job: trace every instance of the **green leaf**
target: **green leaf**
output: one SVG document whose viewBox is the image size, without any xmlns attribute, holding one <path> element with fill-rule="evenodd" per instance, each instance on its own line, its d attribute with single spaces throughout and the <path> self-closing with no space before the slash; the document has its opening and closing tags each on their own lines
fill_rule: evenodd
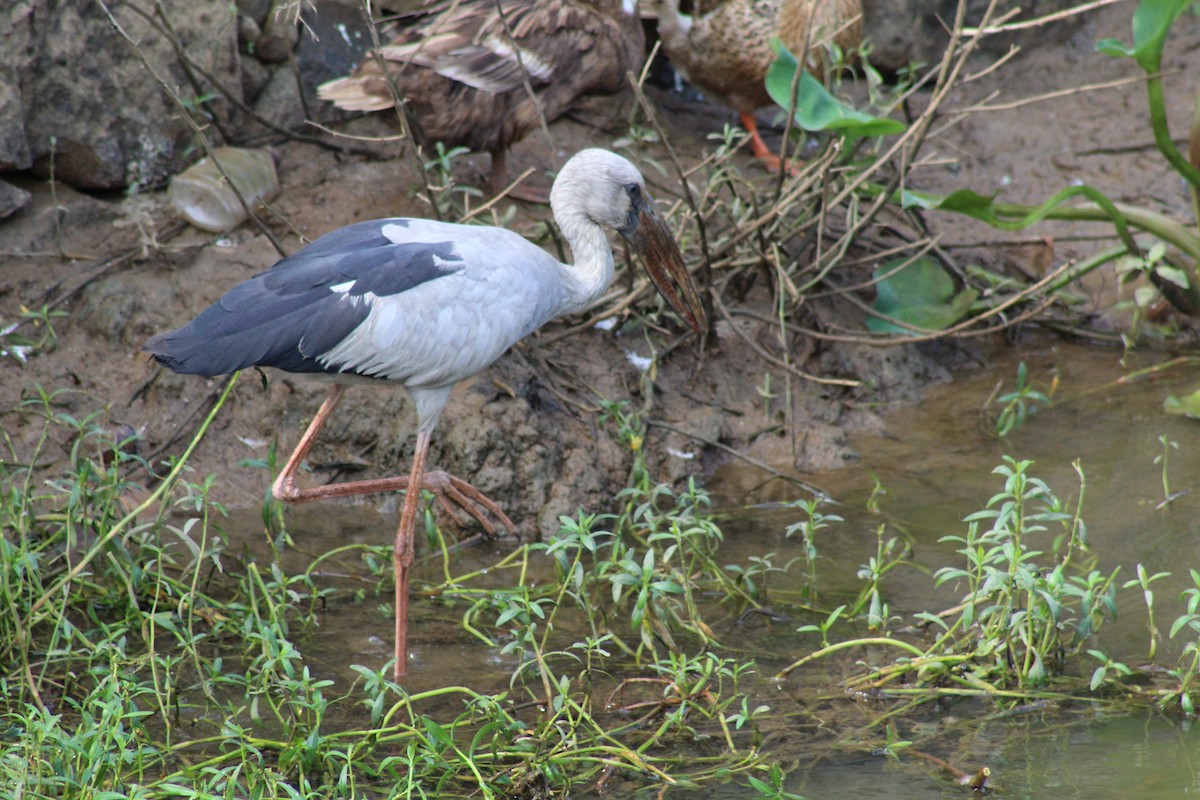
<svg viewBox="0 0 1200 800">
<path fill-rule="evenodd" d="M 1125 214 L 1102 192 L 1086 184 L 1062 189 L 1040 205 L 1035 207 L 998 202 L 994 196 L 983 196 L 969 189 L 961 189 L 944 196 L 909 190 L 898 192 L 896 198 L 904 208 L 951 211 L 969 216 L 1002 230 L 1021 230 L 1051 216 L 1057 207 L 1076 197 L 1082 197 L 1094 203 L 1108 218 L 1116 230 L 1118 237 L 1130 253 L 1139 253 L 1140 249 L 1132 239 Z"/>
<path fill-rule="evenodd" d="M 1171 415 L 1183 416 L 1191 418 L 1200 419 L 1200 389 L 1181 398 L 1171 394 L 1163 401 L 1163 408 L 1164 412 Z"/>
<path fill-rule="evenodd" d="M 879 313 L 924 330 L 941 330 L 947 328 L 965 315 L 978 296 L 978 292 L 970 289 L 957 292 L 952 278 L 941 266 L 929 258 L 920 257 L 897 271 L 897 265 L 904 263 L 903 259 L 892 260 L 875 271 L 877 296 L 874 308 Z M 874 332 L 904 335 L 915 335 L 914 331 L 883 319 L 867 318 L 867 327 Z"/>
<path fill-rule="evenodd" d="M 1096 43 L 1096 51 L 1109 55 L 1133 58 L 1145 72 L 1153 73 L 1159 70 L 1162 52 L 1166 38 L 1176 18 L 1193 0 L 1143 0 L 1132 17 L 1133 42 L 1131 46 L 1115 39 L 1104 39 Z"/>
<path fill-rule="evenodd" d="M 446 729 L 430 718 L 426 716 L 422 716 L 420 720 L 431 740 L 445 747 L 453 747 L 453 739 Z"/>
<path fill-rule="evenodd" d="M 771 39 L 771 45 L 777 56 L 767 73 L 766 88 L 773 101 L 786 110 L 792 108 L 797 125 L 807 131 L 834 131 L 850 136 L 882 136 L 903 132 L 906 127 L 902 121 L 871 116 L 841 103 L 817 80 L 801 67 L 795 56 L 777 39 Z M 792 84 L 796 82 L 796 94 L 792 95 Z M 799 81 L 794 80 L 799 69 Z"/>
</svg>

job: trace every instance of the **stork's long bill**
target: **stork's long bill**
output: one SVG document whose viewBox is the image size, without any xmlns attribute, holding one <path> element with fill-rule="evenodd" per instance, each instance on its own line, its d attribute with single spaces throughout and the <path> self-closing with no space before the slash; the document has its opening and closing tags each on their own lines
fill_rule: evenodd
<svg viewBox="0 0 1200 800">
<path fill-rule="evenodd" d="M 688 271 L 678 246 L 665 222 L 658 213 L 652 200 L 646 197 L 636 210 L 637 223 L 630 231 L 621 233 L 642 257 L 648 273 L 655 286 L 676 312 L 698 333 L 707 329 L 707 321 L 694 280 Z"/>
</svg>

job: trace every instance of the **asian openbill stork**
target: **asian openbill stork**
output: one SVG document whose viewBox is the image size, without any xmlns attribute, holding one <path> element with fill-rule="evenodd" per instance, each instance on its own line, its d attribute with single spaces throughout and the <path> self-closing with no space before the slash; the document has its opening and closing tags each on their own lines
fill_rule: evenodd
<svg viewBox="0 0 1200 800">
<path fill-rule="evenodd" d="M 179 373 L 216 376 L 252 367 L 273 367 L 290 373 L 306 373 L 335 384 L 272 487 L 276 498 L 290 503 L 407 489 L 394 544 L 396 633 L 394 672 L 397 678 L 406 673 L 408 570 L 413 558 L 413 533 L 421 488 L 431 492 L 452 517 L 456 505 L 493 532 L 488 513 L 512 532 L 514 525 L 495 503 L 462 479 L 425 468 L 431 435 L 454 384 L 483 370 L 517 341 L 555 317 L 587 308 L 606 290 L 614 274 L 614 259 L 605 228 L 617 231 L 641 254 L 652 281 L 670 304 L 698 333 L 707 325 L 698 294 L 675 242 L 647 192 L 640 172 L 627 159 L 602 149 L 585 149 L 563 166 L 551 190 L 552 213 L 574 256 L 574 265 L 560 263 L 539 247 L 507 229 L 399 217 L 359 223 L 333 231 L 234 288 L 182 328 L 151 337 L 144 347 L 156 360 Z M 415 454 L 409 475 L 299 488 L 295 473 L 339 400 L 345 383 L 390 382 L 403 384 L 415 403 L 418 420 Z"/>
</svg>

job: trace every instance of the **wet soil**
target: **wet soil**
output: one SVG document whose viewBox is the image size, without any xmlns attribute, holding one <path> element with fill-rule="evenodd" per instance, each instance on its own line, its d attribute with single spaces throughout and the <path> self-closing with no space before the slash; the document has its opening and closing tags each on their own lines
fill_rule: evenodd
<svg viewBox="0 0 1200 800">
<path fill-rule="evenodd" d="M 770 372 L 780 388 L 782 376 L 721 322 L 715 344 L 704 352 L 681 330 L 647 331 L 634 321 L 613 331 L 590 328 L 568 333 L 582 318 L 553 322 L 479 375 L 456 388 L 435 436 L 430 463 L 463 476 L 499 502 L 528 537 L 555 530 L 558 515 L 606 507 L 627 478 L 633 455 L 598 416 L 599 400 L 631 400 L 631 408 L 647 408 L 653 422 L 645 447 L 656 480 L 675 481 L 689 474 L 706 475 L 733 451 L 797 474 L 855 462 L 847 431 L 886 431 L 883 410 L 919 402 L 922 386 L 950 379 L 951 369 L 985 361 L 972 343 L 924 348 L 812 343 L 799 366 L 810 374 L 863 381 L 857 389 L 793 380 L 788 410 L 783 392 L 768 401 L 756 389 Z M 44 427 L 21 404 L 42 390 L 55 392 L 54 409 L 79 416 L 104 408 L 104 421 L 125 423 L 143 434 L 142 453 L 157 458 L 182 452 L 221 383 L 171 374 L 149 363 L 139 348 L 150 335 L 184 323 L 236 283 L 274 263 L 278 256 L 268 239 L 248 224 L 222 238 L 180 226 L 163 193 L 131 197 L 89 196 L 44 181 L 16 180 L 36 197 L 33 207 L 0 225 L 0 325 L 79 286 L 55 322 L 57 348 L 29 359 L 0 358 L 0 420 L 16 461 L 31 459 Z M 955 91 L 949 124 L 932 138 L 911 184 L 936 191 L 964 187 L 1014 200 L 1041 200 L 1071 182 L 1086 181 L 1118 200 L 1153 207 L 1187 219 L 1187 192 L 1152 147 L 1143 92 L 1134 64 L 1095 54 L 1094 41 L 1107 35 L 1128 39 L 1131 3 L 1119 3 L 1090 14 L 1071 39 L 1034 49 L 989 72 L 981 61 L 978 75 Z M 427 215 L 413 160 L 394 145 L 380 148 L 392 158 L 346 156 L 306 144 L 285 141 L 277 146 L 282 190 L 267 224 L 287 251 L 344 224 L 382 216 Z M 257 505 L 269 483 L 269 473 L 241 462 L 289 452 L 323 397 L 324 387 L 300 379 L 246 375 L 190 461 L 196 476 L 218 475 L 215 498 L 233 506 Z M 414 440 L 411 407 L 402 389 L 358 386 L 349 392 L 310 459 L 319 480 L 403 472 Z M 1092 250 L 1103 229 L 1065 226 L 1009 235 L 941 216 L 926 220 L 954 259 L 1030 275 Z M 551 124 L 552 149 L 536 134 L 517 147 L 509 168 L 550 174 L 569 154 L 586 146 L 609 146 L 624 133 L 629 98 L 593 103 L 582 114 Z M 686 165 L 703 159 L 710 135 L 735 120 L 732 112 L 680 94 L 652 92 L 671 141 Z M 1178 25 L 1164 66 L 1179 130 L 1189 114 L 1200 24 L 1186 16 Z M 502 203 L 503 224 L 545 241 L 546 208 Z M 660 198 L 678 193 L 672 179 L 650 167 L 664 152 L 654 145 L 633 152 Z M 456 180 L 475 187 L 486 184 L 487 156 L 472 156 L 455 163 Z M 1111 272 L 1089 279 L 1086 290 L 1098 313 L 1110 307 L 1116 292 Z M 68 434 L 56 432 L 36 458 L 51 471 L 72 446 Z M 651 344 L 661 354 L 652 389 L 627 354 L 650 355 Z M 350 126 L 354 133 L 389 134 L 385 121 L 368 117 Z M 759 288 L 742 301 L 769 318 L 772 298 Z M 747 155 L 739 165 L 750 179 L 771 179 Z M 752 339 L 771 340 L 767 327 L 746 321 Z M 394 496 L 359 500 L 390 511 Z M 837 320 L 839 327 L 859 328 L 858 318 Z"/>
</svg>

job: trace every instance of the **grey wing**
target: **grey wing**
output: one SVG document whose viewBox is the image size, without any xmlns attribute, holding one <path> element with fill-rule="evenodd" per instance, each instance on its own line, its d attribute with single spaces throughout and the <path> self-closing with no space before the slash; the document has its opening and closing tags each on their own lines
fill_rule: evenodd
<svg viewBox="0 0 1200 800">
<path fill-rule="evenodd" d="M 449 279 L 422 282 L 402 294 L 367 298 L 372 310 L 365 320 L 321 359 L 328 364 L 358 374 L 404 382 L 408 386 L 446 386 L 479 372 L 506 351 L 510 346 L 560 312 L 565 305 L 559 264 L 541 249 L 514 233 L 502 229 L 462 226 L 455 248 L 463 260 L 463 270 Z"/>
<path fill-rule="evenodd" d="M 176 372 L 209 376 L 219 375 L 254 366 L 269 366 L 292 372 L 345 373 L 347 364 L 336 365 L 321 357 L 339 345 L 367 320 L 379 299 L 399 297 L 424 284 L 447 279 L 465 269 L 450 237 L 437 241 L 405 240 L 404 229 L 418 221 L 398 219 L 359 223 L 334 231 L 231 290 L 184 327 L 150 338 L 144 347 L 153 357 Z"/>
</svg>

